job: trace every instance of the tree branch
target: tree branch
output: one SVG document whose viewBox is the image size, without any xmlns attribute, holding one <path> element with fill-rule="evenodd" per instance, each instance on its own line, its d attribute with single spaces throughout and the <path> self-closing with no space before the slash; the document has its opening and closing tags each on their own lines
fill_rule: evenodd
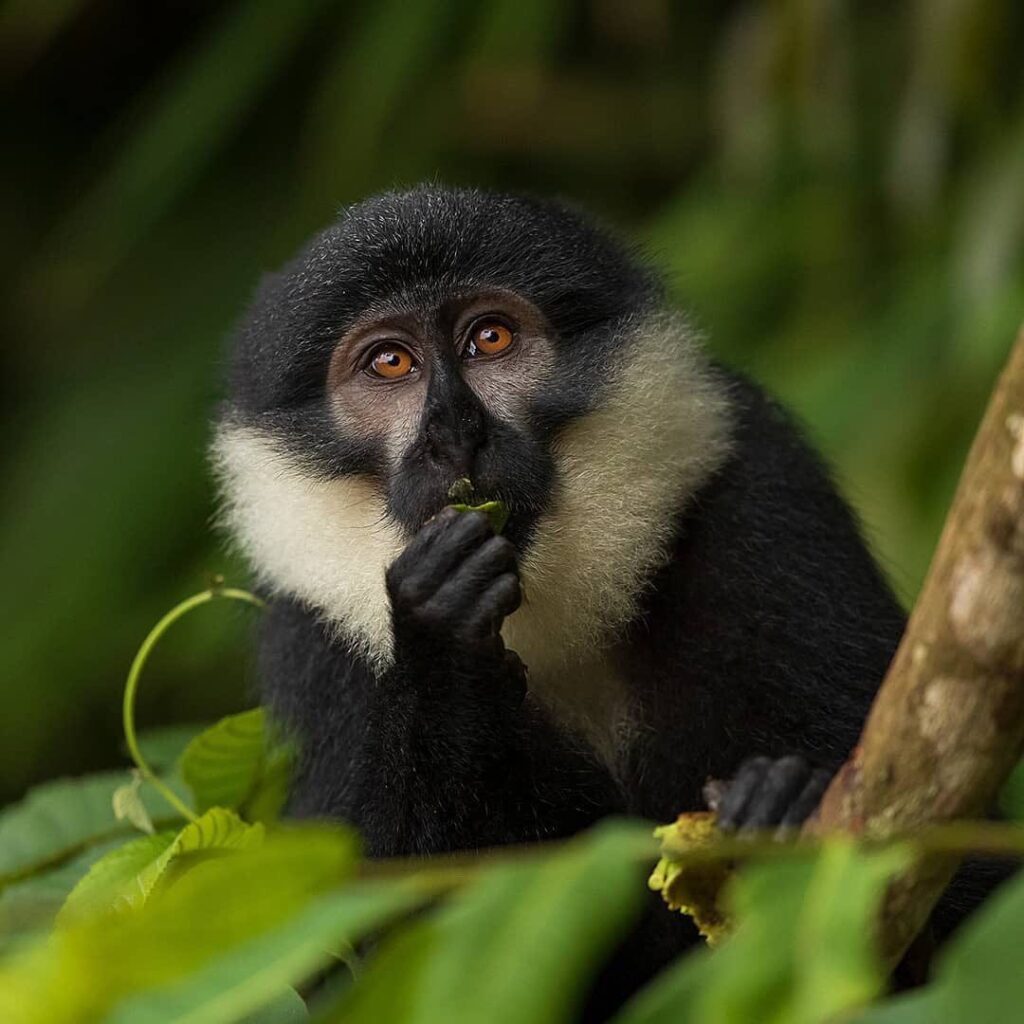
<svg viewBox="0 0 1024 1024">
<path fill-rule="evenodd" d="M 832 783 L 807 831 L 817 835 L 837 830 L 878 838 L 936 823 L 985 815 L 1024 749 L 1024 333 L 1023 329 L 995 390 L 971 450 L 925 585 L 854 752 Z M 957 866 L 955 858 L 929 855 L 891 886 L 881 924 L 882 943 L 889 962 L 896 963 L 923 925 Z"/>
</svg>

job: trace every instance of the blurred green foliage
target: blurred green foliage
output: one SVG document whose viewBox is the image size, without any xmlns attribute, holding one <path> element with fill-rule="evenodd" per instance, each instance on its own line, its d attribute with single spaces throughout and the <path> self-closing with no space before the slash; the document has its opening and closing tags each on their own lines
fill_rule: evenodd
<svg viewBox="0 0 1024 1024">
<path fill-rule="evenodd" d="M 978 416 L 1024 311 L 1024 6 L 1014 0 L 950 0 L 897 5 L 814 0 L 673 3 L 669 0 L 299 1 L 8 0 L 0 5 L 0 82 L 6 150 L 3 165 L 3 500 L 0 509 L 0 801 L 41 777 L 110 763 L 119 737 L 118 695 L 133 649 L 159 614 L 215 571 L 243 579 L 209 525 L 214 505 L 203 456 L 210 413 L 218 395 L 224 336 L 257 279 L 344 204 L 370 191 L 423 178 L 571 195 L 647 246 L 719 355 L 762 379 L 801 414 L 837 469 L 898 589 L 909 601 L 918 587 Z M 208 718 L 239 706 L 246 685 L 245 612 L 222 609 L 194 617 L 155 658 L 140 712 L 143 722 Z"/>
</svg>

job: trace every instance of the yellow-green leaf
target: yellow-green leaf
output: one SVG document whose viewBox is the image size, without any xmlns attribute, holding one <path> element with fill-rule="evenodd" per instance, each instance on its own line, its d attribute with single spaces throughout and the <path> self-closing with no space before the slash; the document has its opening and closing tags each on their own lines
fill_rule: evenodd
<svg viewBox="0 0 1024 1024">
<path fill-rule="evenodd" d="M 319 896 L 328 894 L 347 879 L 355 864 L 356 844 L 350 832 L 318 826 L 280 828 L 259 847 L 241 850 L 231 857 L 200 858 L 173 885 L 156 887 L 144 905 L 119 915 L 115 927 L 103 913 L 72 921 L 46 940 L 0 962 L 0 1020 L 7 1024 L 99 1024 L 119 1002 L 142 992 L 159 991 L 181 982 L 222 958 L 291 920 Z M 253 965 L 240 964 L 217 983 L 237 985 Z M 274 976 L 275 985 L 288 982 L 289 971 Z"/>
<path fill-rule="evenodd" d="M 116 789 L 112 798 L 112 805 L 115 818 L 120 821 L 127 821 L 136 828 L 145 833 L 152 835 L 155 830 L 150 816 L 141 799 L 142 776 L 138 771 L 134 770 L 130 781 Z"/>
<path fill-rule="evenodd" d="M 140 874 L 163 854 L 175 840 L 175 832 L 168 831 L 151 835 L 140 836 L 109 852 L 94 864 L 69 894 L 58 916 L 58 924 L 64 926 L 76 919 L 120 905 L 127 907 L 141 905 L 149 894 L 152 886 L 146 887 L 139 880 Z"/>
<path fill-rule="evenodd" d="M 188 858 L 197 855 L 244 850 L 259 846 L 264 840 L 265 832 L 262 824 L 247 824 L 231 811 L 223 808 L 215 807 L 209 810 L 196 821 L 184 826 L 167 848 L 139 873 L 138 884 L 146 899 L 155 886 L 167 877 L 172 868 L 183 866 L 182 862 Z"/>
<path fill-rule="evenodd" d="M 77 856 L 92 845 L 108 842 L 120 836 L 131 834 L 131 824 L 116 819 L 112 804 L 114 793 L 131 779 L 127 772 L 106 772 L 75 779 L 60 779 L 32 788 L 22 801 L 0 812 L 0 886 L 29 877 Z M 180 819 L 148 782 L 143 782 L 140 791 L 141 801 L 150 818 L 162 827 L 175 826 Z M 164 780 L 173 786 L 175 780 Z"/>
<path fill-rule="evenodd" d="M 195 796 L 197 809 L 203 811 L 214 806 L 239 808 L 256 784 L 264 754 L 265 716 L 261 707 L 225 717 L 192 739 L 185 749 L 180 761 L 181 775 Z"/>
<path fill-rule="evenodd" d="M 194 738 L 185 749 L 180 762 L 182 777 L 193 793 L 199 810 L 206 810 L 216 806 L 239 810 L 249 818 L 266 821 L 273 820 L 279 813 L 287 794 L 292 758 L 291 746 L 281 739 L 269 721 L 262 707 L 223 718 Z"/>
</svg>

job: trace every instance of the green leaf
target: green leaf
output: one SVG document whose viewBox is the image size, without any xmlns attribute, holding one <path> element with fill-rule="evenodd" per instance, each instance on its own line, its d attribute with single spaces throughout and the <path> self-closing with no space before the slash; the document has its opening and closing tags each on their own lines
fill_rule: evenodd
<svg viewBox="0 0 1024 1024">
<path fill-rule="evenodd" d="M 340 999 L 333 1000 L 316 1015 L 316 1022 L 343 1021 L 347 1024 L 405 1024 L 413 1019 L 424 973 L 438 943 L 438 929 L 435 919 L 423 919 L 403 928 L 385 940 L 355 984 L 344 991 Z"/>
<path fill-rule="evenodd" d="M 225 1021 L 250 1020 L 248 1015 L 279 999 L 283 987 L 302 981 L 332 960 L 331 950 L 343 943 L 356 941 L 369 931 L 422 902 L 424 897 L 409 885 L 370 883 L 318 898 L 314 903 L 265 935 L 246 942 L 174 984 L 140 994 L 119 1005 L 107 1024 L 220 1024 Z"/>
<path fill-rule="evenodd" d="M 634 860 L 638 835 L 649 841 L 649 826 L 614 822 L 603 825 L 545 859 L 494 867 L 457 894 L 436 916 L 436 947 L 424 966 L 414 999 L 410 994 L 411 1020 L 420 1024 L 438 1021 L 471 1024 L 484 1020 L 501 1024 L 543 1024 L 566 1020 L 577 1005 L 590 972 L 631 921 L 645 895 L 642 867 Z"/>
<path fill-rule="evenodd" d="M 922 991 L 901 995 L 878 1004 L 852 1019 L 850 1024 L 947 1024 L 949 1018 L 942 1016 L 941 995 L 932 986 Z"/>
<path fill-rule="evenodd" d="M 131 832 L 131 825 L 115 818 L 112 802 L 115 791 L 131 780 L 127 772 L 110 772 L 48 783 L 31 790 L 23 800 L 0 813 L 0 885 L 57 864 L 88 846 Z M 141 793 L 143 804 L 152 819 L 159 823 L 168 823 L 177 819 L 160 796 L 147 784 L 143 783 Z"/>
<path fill-rule="evenodd" d="M 477 505 L 470 505 L 463 503 L 457 503 L 449 506 L 461 513 L 470 512 L 481 512 L 486 515 L 495 534 L 501 534 L 509 518 L 509 510 L 503 501 L 490 501 Z"/>
<path fill-rule="evenodd" d="M 842 1012 L 867 1004 L 885 990 L 887 972 L 874 945 L 875 916 L 889 881 L 910 863 L 910 853 L 905 847 L 893 847 L 865 857 L 852 842 L 829 841 L 817 860 L 804 901 L 796 937 L 794 990 L 788 1014 L 793 1021 L 813 1022 L 840 1016 Z"/>
<path fill-rule="evenodd" d="M 171 885 L 155 889 L 143 908 L 126 911 L 112 928 L 108 915 L 91 916 L 56 930 L 49 940 L 0 963 L 0 1019 L 7 1024 L 85 1024 L 102 1019 L 119 1001 L 172 986 L 285 924 L 313 904 L 316 898 L 335 889 L 352 873 L 357 849 L 353 837 L 344 830 L 307 826 L 281 829 L 260 846 L 228 857 L 199 859 Z M 278 992 L 287 979 L 275 973 L 275 991 L 263 990 L 256 1003 L 246 997 L 246 1006 L 266 1001 Z"/>
<path fill-rule="evenodd" d="M 246 1015 L 243 1024 L 303 1024 L 309 1020 L 309 1014 L 305 1002 L 295 989 L 289 987 L 283 990 L 278 996 L 255 1011 Z"/>
<path fill-rule="evenodd" d="M 137 770 L 133 770 L 130 781 L 117 788 L 112 796 L 112 806 L 114 814 L 118 821 L 126 821 L 142 832 L 152 835 L 155 830 L 150 816 L 141 799 L 141 788 L 143 780 L 141 773 Z"/>
<path fill-rule="evenodd" d="M 815 1024 L 864 1005 L 884 989 L 885 972 L 873 948 L 873 920 L 889 878 L 908 862 L 908 852 L 900 847 L 870 854 L 860 853 L 850 840 L 830 841 L 819 856 L 752 865 L 735 880 L 731 895 L 737 925 L 735 933 L 708 962 L 706 981 L 697 1000 L 695 1020 L 709 1024 L 738 1024 L 752 1020 L 790 1024 Z"/>
<path fill-rule="evenodd" d="M 172 869 L 182 866 L 184 861 L 196 855 L 231 852 L 256 848 L 263 843 L 266 834 L 262 824 L 248 825 L 232 812 L 226 809 L 213 807 L 198 819 L 183 827 L 163 852 L 141 870 L 137 880 L 139 894 L 144 902 L 158 884 L 171 875 Z"/>
<path fill-rule="evenodd" d="M 648 827 L 610 822 L 541 863 L 498 868 L 462 893 L 438 916 L 439 946 L 425 977 L 415 1020 L 426 1021 L 441 1011 L 451 1021 L 529 1022 L 533 1024 L 563 1020 L 581 995 L 590 970 L 632 920 L 645 896 L 642 871 L 634 861 L 637 835 L 648 836 Z"/>
<path fill-rule="evenodd" d="M 787 1020 L 781 1011 L 791 995 L 794 984 L 795 958 L 798 930 L 797 922 L 814 869 L 813 860 L 793 859 L 751 865 L 734 880 L 729 894 L 736 930 L 709 961 L 706 984 L 698 998 L 694 1013 L 694 1021 L 721 1024 L 745 1024 L 752 1020 L 774 1022 Z"/>
<path fill-rule="evenodd" d="M 941 998 L 942 1022 L 956 1024 L 1004 1024 L 1012 1006 L 1014 1014 L 1024 1003 L 1024 963 L 1021 958 L 1024 947 L 1024 876 L 1019 875 L 1005 883 L 963 927 L 942 955 L 936 967 L 934 988 Z"/>
<path fill-rule="evenodd" d="M 153 884 L 146 886 L 139 883 L 139 874 L 165 853 L 175 840 L 174 832 L 163 832 L 158 834 L 141 836 L 111 851 L 95 863 L 70 893 L 58 917 L 58 923 L 63 924 L 115 906 L 118 902 L 126 906 L 141 905 L 149 895 Z"/>
<path fill-rule="evenodd" d="M 180 762 L 182 777 L 194 794 L 197 808 L 203 810 L 216 806 L 239 809 L 250 806 L 258 820 L 271 820 L 278 814 L 287 794 L 292 758 L 291 747 L 277 736 L 261 707 L 223 718 L 194 738 L 185 749 Z"/>
<path fill-rule="evenodd" d="M 120 837 L 88 848 L 59 866 L 6 886 L 0 896 L 0 945 L 24 933 L 35 931 L 51 926 L 70 893 L 95 863 L 110 852 L 123 846 L 125 839 Z"/>
<path fill-rule="evenodd" d="M 295 757 L 294 748 L 289 744 L 279 744 L 271 747 L 266 753 L 256 785 L 241 806 L 241 813 L 246 820 L 253 822 L 271 823 L 278 820 L 285 805 L 290 791 Z"/>
<path fill-rule="evenodd" d="M 62 925 L 100 911 L 141 907 L 171 870 L 191 855 L 242 850 L 260 845 L 264 837 L 263 825 L 248 825 L 231 812 L 221 808 L 213 808 L 197 820 L 183 827 L 177 834 L 170 832 L 142 837 L 115 850 L 95 864 L 70 895 L 57 920 Z"/>
</svg>

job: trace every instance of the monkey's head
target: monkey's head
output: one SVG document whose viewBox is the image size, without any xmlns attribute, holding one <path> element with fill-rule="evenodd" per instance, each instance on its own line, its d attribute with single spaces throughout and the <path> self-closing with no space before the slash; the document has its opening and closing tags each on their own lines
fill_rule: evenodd
<svg viewBox="0 0 1024 1024">
<path fill-rule="evenodd" d="M 606 607 L 584 616 L 589 632 L 622 617 L 621 603 L 631 604 L 641 577 L 653 567 L 671 529 L 650 523 L 647 503 L 683 498 L 720 458 L 724 443 L 722 403 L 685 329 L 663 313 L 658 281 L 626 248 L 579 213 L 552 202 L 466 190 L 430 187 L 380 195 L 348 209 L 279 272 L 266 277 L 235 335 L 229 393 L 214 446 L 230 527 L 268 586 L 311 604 L 372 658 L 388 657 L 389 621 L 382 601 L 384 569 L 411 535 L 445 504 L 453 482 L 469 477 L 477 500 L 502 499 L 511 511 L 507 534 L 520 551 L 528 603 L 590 565 L 591 589 L 611 575 L 623 597 L 597 597 Z M 585 614 L 594 595 L 576 595 Z"/>
</svg>

